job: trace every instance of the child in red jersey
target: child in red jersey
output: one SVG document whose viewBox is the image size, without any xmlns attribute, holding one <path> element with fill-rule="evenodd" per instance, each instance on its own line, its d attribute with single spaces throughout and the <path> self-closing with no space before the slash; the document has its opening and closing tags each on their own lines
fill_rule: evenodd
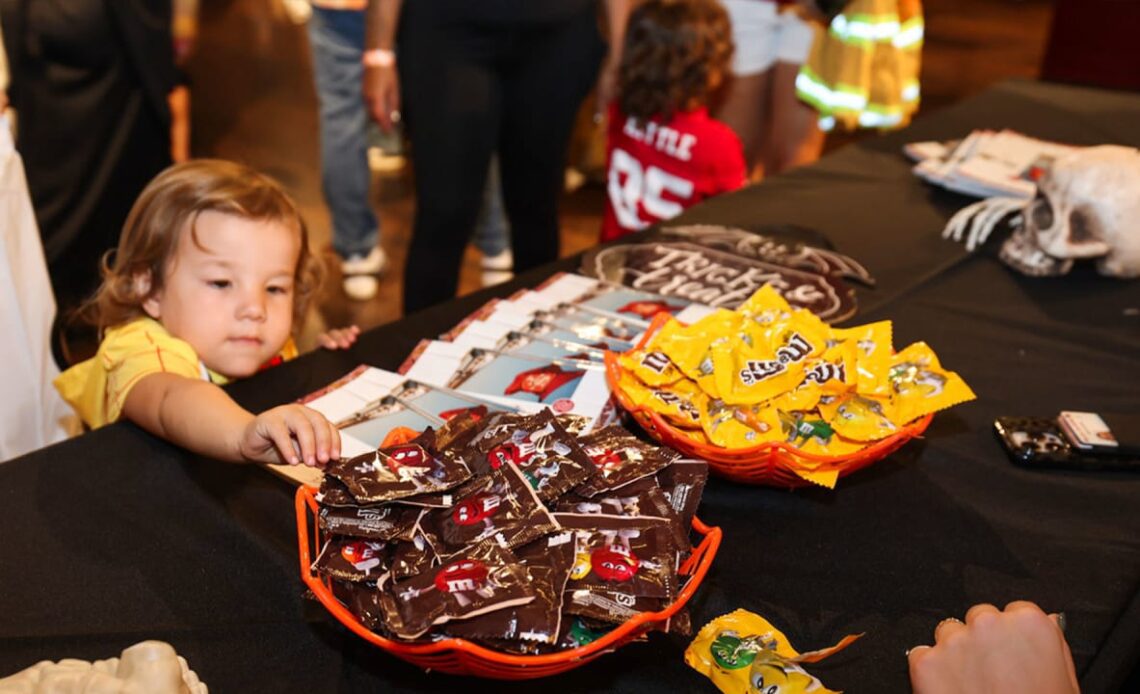
<svg viewBox="0 0 1140 694">
<path fill-rule="evenodd" d="M 741 187 L 746 179 L 746 167 L 740 140 L 728 126 L 709 117 L 707 106 L 709 95 L 722 83 L 733 48 L 727 15 L 717 0 L 648 0 L 633 13 L 629 21 L 619 73 L 619 97 L 610 107 L 607 140 L 608 196 L 601 237 L 605 242 L 670 218 L 703 199 Z"/>
</svg>

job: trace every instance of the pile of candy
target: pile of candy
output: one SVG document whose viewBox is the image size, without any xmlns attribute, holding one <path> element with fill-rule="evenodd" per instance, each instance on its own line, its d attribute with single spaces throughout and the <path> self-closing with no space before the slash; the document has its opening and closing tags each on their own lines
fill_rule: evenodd
<svg viewBox="0 0 1140 694">
<path fill-rule="evenodd" d="M 677 570 L 691 550 L 688 531 L 708 473 L 705 462 L 680 459 L 674 451 L 645 443 L 616 426 L 578 436 L 572 431 L 579 422 L 544 411 L 534 415 L 459 416 L 408 441 L 329 465 L 318 496 L 318 522 L 326 541 L 312 569 L 332 581 L 333 592 L 368 628 L 390 639 L 419 642 L 458 636 L 507 653 L 538 654 L 585 645 L 638 613 L 662 611 L 676 598 L 684 578 Z M 675 622 L 659 628 L 686 631 L 687 621 Z"/>
<path fill-rule="evenodd" d="M 684 437 L 696 444 L 729 450 L 749 449 L 767 443 L 785 442 L 815 456 L 848 457 L 895 433 L 905 425 L 925 415 L 974 398 L 974 394 L 958 375 L 942 368 L 934 352 L 924 343 L 915 343 L 896 353 L 893 348 L 891 322 L 883 321 L 845 329 L 833 328 L 805 309 L 794 309 L 768 284 L 734 311 L 720 309 L 687 326 L 671 318 L 641 346 L 619 356 L 616 385 L 625 401 L 659 414 Z"/>
</svg>

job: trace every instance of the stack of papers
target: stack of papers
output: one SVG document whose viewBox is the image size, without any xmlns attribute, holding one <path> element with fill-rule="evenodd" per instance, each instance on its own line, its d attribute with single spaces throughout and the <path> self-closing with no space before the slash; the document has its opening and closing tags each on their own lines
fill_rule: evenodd
<svg viewBox="0 0 1140 694">
<path fill-rule="evenodd" d="M 1072 146 L 1036 139 L 1011 130 L 976 130 L 964 139 L 945 143 L 933 142 L 917 142 L 906 145 L 903 152 L 918 162 L 913 170 L 916 175 L 932 183 L 956 192 L 980 198 L 1000 196 L 1030 199 L 1036 195 L 1036 182 L 1050 167 L 1054 160 L 1078 149 Z"/>
<path fill-rule="evenodd" d="M 376 450 L 395 428 L 418 430 L 436 426 L 468 410 L 534 413 L 548 408 L 559 414 L 577 415 L 590 428 L 607 426 L 618 414 L 605 378 L 604 351 L 626 351 L 634 345 L 657 312 L 664 310 L 689 323 L 714 310 L 709 307 L 572 274 L 558 274 L 536 289 L 521 291 L 508 298 L 489 302 L 437 340 L 423 340 L 395 373 L 364 365 L 300 401 L 325 415 L 341 432 L 342 456 L 351 457 Z M 302 484 L 319 485 L 321 472 L 313 468 L 274 465 L 271 470 Z"/>
</svg>

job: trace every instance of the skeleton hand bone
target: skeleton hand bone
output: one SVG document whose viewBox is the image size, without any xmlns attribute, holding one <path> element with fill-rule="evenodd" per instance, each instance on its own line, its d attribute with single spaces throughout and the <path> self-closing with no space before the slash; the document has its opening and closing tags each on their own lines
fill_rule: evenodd
<svg viewBox="0 0 1140 694">
<path fill-rule="evenodd" d="M 1027 202 L 1021 198 L 995 197 L 972 204 L 957 212 L 947 224 L 942 234 L 943 238 L 962 243 L 964 237 L 966 248 L 969 252 L 974 252 L 986 242 L 994 229 L 1001 222 L 1007 218 L 1011 227 L 1019 227 L 1022 223 L 1022 212 Z"/>
</svg>

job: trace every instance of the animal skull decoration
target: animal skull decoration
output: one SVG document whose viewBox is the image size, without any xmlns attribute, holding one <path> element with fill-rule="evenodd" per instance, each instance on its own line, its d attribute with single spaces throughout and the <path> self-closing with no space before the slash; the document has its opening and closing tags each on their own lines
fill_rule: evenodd
<svg viewBox="0 0 1140 694">
<path fill-rule="evenodd" d="M 1056 160 L 1038 183 L 1037 197 L 1030 202 L 1004 197 L 991 198 L 969 206 L 956 213 L 943 232 L 943 237 L 964 242 L 971 252 L 985 243 L 993 230 L 1004 223 L 1013 231 L 1001 248 L 999 256 L 1003 262 L 1024 274 L 1035 276 L 1053 276 L 1068 273 L 1076 259 L 1097 258 L 1097 270 L 1104 275 L 1123 278 L 1140 277 L 1140 151 L 1126 147 L 1107 145 L 1083 149 Z"/>
<path fill-rule="evenodd" d="M 57 662 L 43 661 L 15 674 L 0 678 L 0 694 L 84 694 L 97 692 L 101 694 L 208 694 L 208 688 L 189 667 L 185 659 L 178 655 L 170 644 L 159 641 L 143 641 L 123 650 L 120 657 L 90 662 L 68 658 Z"/>
</svg>

